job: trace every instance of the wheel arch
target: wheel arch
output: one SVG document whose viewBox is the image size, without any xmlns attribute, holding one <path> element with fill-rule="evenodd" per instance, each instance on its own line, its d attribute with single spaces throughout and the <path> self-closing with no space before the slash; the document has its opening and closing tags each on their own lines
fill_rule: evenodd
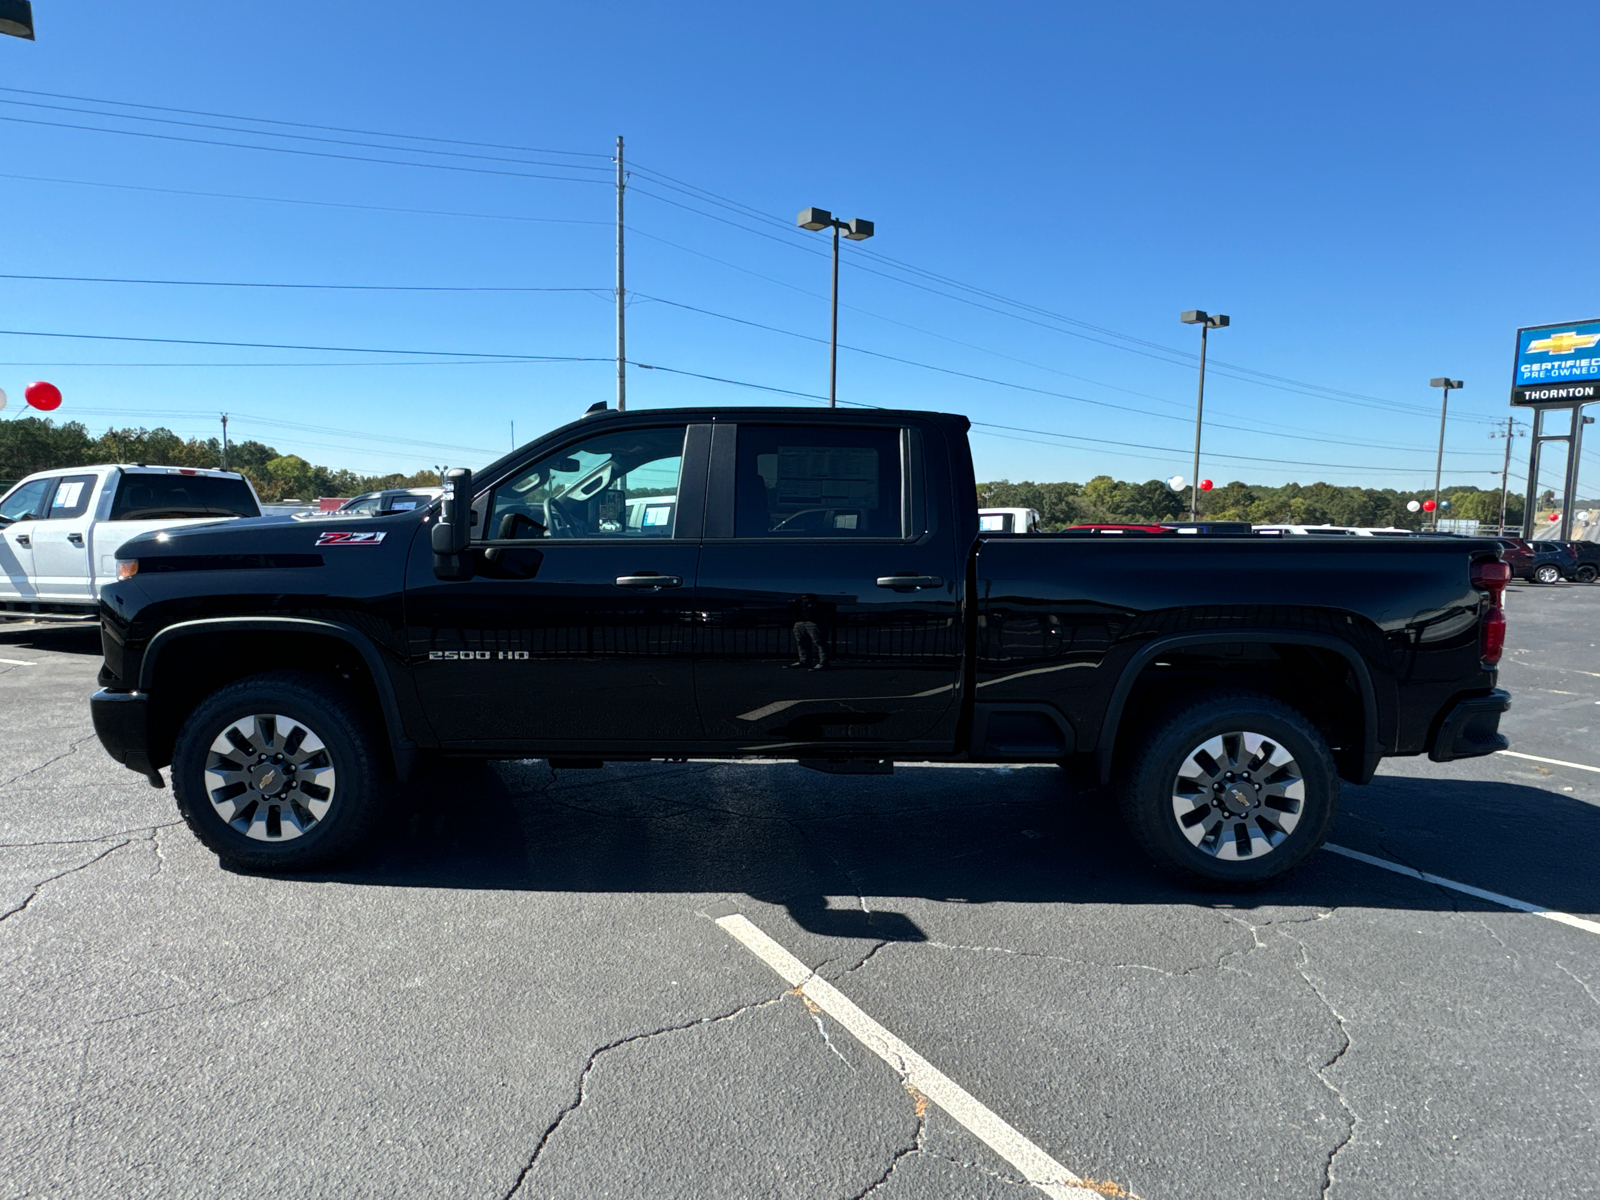
<svg viewBox="0 0 1600 1200">
<path fill-rule="evenodd" d="M 179 622 L 161 629 L 151 639 L 141 659 L 137 689 L 150 697 L 149 738 L 152 764 L 168 764 L 179 726 L 198 701 L 219 687 L 267 669 L 300 668 L 346 678 L 361 698 L 375 708 L 383 723 L 396 773 L 403 780 L 408 776 L 418 754 L 417 742 L 406 736 L 400 707 L 379 648 L 357 629 L 339 622 L 297 617 L 221 617 Z"/>
<path fill-rule="evenodd" d="M 1370 667 L 1355 647 L 1336 637 L 1317 633 L 1258 630 L 1176 634 L 1159 638 L 1140 647 L 1125 665 L 1111 693 L 1096 746 L 1096 769 L 1100 781 L 1107 784 L 1112 778 L 1122 726 L 1137 689 L 1157 659 L 1185 651 L 1216 649 L 1232 645 L 1283 647 L 1337 654 L 1347 665 L 1359 696 L 1359 753 L 1341 764 L 1340 775 L 1357 783 L 1369 782 L 1381 757 L 1379 705 Z"/>
</svg>

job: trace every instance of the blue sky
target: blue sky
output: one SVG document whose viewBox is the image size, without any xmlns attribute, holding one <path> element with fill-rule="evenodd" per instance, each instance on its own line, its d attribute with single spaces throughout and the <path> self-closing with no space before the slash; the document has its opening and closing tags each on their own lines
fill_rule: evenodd
<svg viewBox="0 0 1600 1200">
<path fill-rule="evenodd" d="M 859 5 L 803 18 L 793 6 L 347 3 L 282 8 L 208 3 L 117 5 L 34 0 L 39 41 L 1 40 L 0 139 L 1 274 L 406 287 L 593 289 L 570 291 L 327 291 L 0 279 L 0 329 L 20 331 L 602 360 L 589 362 L 437 362 L 436 357 L 0 335 L 0 381 L 18 414 L 24 383 L 45 377 L 64 389 L 63 417 L 210 435 L 227 409 L 232 431 L 327 464 L 369 471 L 480 463 L 550 427 L 614 395 L 612 141 L 629 146 L 629 357 L 646 364 L 819 395 L 827 385 L 827 324 L 827 239 L 791 228 L 806 204 L 877 222 L 873 241 L 846 245 L 840 337 L 840 362 L 840 396 L 853 402 L 959 411 L 995 427 L 974 438 L 980 479 L 1158 478 L 1190 471 L 1197 332 L 1176 319 L 1191 306 L 1230 314 L 1232 326 L 1213 335 L 1202 475 L 1218 480 L 1431 485 L 1438 426 L 1435 374 L 1467 381 L 1453 400 L 1445 478 L 1488 487 L 1498 474 L 1515 328 L 1600 313 L 1585 247 L 1597 171 L 1582 147 L 1600 9 L 1546 6 L 1535 19 L 1485 5 Z M 783 402 L 778 394 L 634 367 L 629 407 Z M 434 143 L 170 112 L 165 108 L 454 140 Z M 210 145 L 181 137 L 449 166 L 449 170 Z M 29 93 L 160 106 L 146 110 Z"/>
</svg>

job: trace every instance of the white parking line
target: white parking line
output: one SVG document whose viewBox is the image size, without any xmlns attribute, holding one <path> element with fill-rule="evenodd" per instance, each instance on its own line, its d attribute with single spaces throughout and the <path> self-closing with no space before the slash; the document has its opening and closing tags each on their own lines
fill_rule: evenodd
<svg viewBox="0 0 1600 1200">
<path fill-rule="evenodd" d="M 0 658 L 0 664 L 19 666 L 33 666 L 38 664 L 33 661 L 19 660 L 7 658 Z"/>
<path fill-rule="evenodd" d="M 1549 764 L 1587 771 L 1596 773 L 1600 773 L 1600 767 L 1596 767 L 1572 762 L 1507 750 L 1497 751 L 1497 754 Z"/>
<path fill-rule="evenodd" d="M 911 1049 L 744 916 L 736 912 L 714 918 L 716 923 L 895 1070 L 906 1084 L 933 1102 L 1015 1167 L 1030 1184 L 1056 1200 L 1102 1200 L 1104 1193 L 1091 1187 Z"/>
<path fill-rule="evenodd" d="M 1539 916 L 1600 936 L 1600 922 L 1553 910 L 1490 891 L 1420 871 L 1405 865 L 1337 845 L 1329 843 L 1322 848 L 1333 853 L 1399 874 L 1447 888 L 1515 910 Z"/>
</svg>

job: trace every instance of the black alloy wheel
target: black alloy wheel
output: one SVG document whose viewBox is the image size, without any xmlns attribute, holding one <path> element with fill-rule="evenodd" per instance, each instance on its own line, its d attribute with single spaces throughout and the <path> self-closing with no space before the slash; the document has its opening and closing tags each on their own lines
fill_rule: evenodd
<svg viewBox="0 0 1600 1200">
<path fill-rule="evenodd" d="M 175 743 L 171 775 L 175 799 L 191 831 L 229 865 L 248 870 L 297 870 L 324 865 L 345 857 L 369 841 L 375 825 L 384 770 L 368 717 L 359 704 L 333 679 L 307 672 L 280 671 L 255 676 L 223 687 L 202 702 L 186 720 Z"/>
<path fill-rule="evenodd" d="M 1600 576 L 1600 567 L 1592 563 L 1585 563 L 1577 567 L 1574 573 L 1574 578 L 1576 582 L 1587 584 L 1595 582 Z"/>
<path fill-rule="evenodd" d="M 1244 888 L 1287 874 L 1320 847 L 1331 831 L 1339 806 L 1339 781 L 1329 748 L 1319 731 L 1298 711 L 1272 697 L 1240 691 L 1197 700 L 1157 718 L 1139 734 L 1117 786 L 1124 820 L 1141 847 L 1163 868 L 1189 878 Z"/>
</svg>

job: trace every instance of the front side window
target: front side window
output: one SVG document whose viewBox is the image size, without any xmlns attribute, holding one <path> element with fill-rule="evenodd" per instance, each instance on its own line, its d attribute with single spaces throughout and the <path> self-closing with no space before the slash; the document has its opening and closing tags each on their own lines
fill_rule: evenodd
<svg viewBox="0 0 1600 1200">
<path fill-rule="evenodd" d="M 92 475 L 60 476 L 44 519 L 68 519 L 78 517 L 86 513 L 97 478 Z"/>
<path fill-rule="evenodd" d="M 0 518 L 10 522 L 28 519 L 34 516 L 48 488 L 56 481 L 52 478 L 29 481 L 17 487 L 0 503 Z"/>
<path fill-rule="evenodd" d="M 850 427 L 792 427 L 744 425 L 738 431 L 735 530 L 738 537 L 902 538 L 903 534 L 900 430 Z"/>
<path fill-rule="evenodd" d="M 539 460 L 497 487 L 492 496 L 486 528 L 486 538 L 495 541 L 524 541 L 557 538 L 596 538 L 603 539 L 670 538 L 674 536 L 686 425 L 659 428 L 619 430 L 599 435 Z"/>
</svg>

